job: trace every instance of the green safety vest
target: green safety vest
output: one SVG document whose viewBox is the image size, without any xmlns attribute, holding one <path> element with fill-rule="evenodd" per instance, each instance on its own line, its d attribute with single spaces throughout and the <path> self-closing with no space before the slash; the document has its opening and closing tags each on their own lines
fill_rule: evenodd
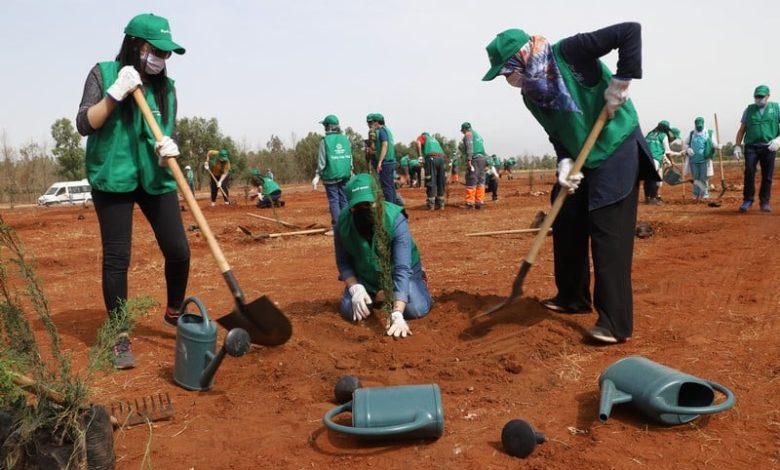
<svg viewBox="0 0 780 470">
<path fill-rule="evenodd" d="M 381 288 L 381 270 L 376 249 L 376 236 L 370 242 L 357 232 L 350 210 L 342 210 L 339 216 L 338 225 L 339 236 L 344 250 L 352 256 L 356 276 L 365 287 L 369 293 L 377 293 Z M 390 244 L 394 234 L 395 219 L 400 216 L 407 217 L 402 207 L 388 202 L 384 202 L 383 225 L 387 233 L 387 239 Z M 420 262 L 420 256 L 416 244 L 412 238 L 411 243 L 412 256 L 411 267 L 415 268 Z"/>
<path fill-rule="evenodd" d="M 326 134 L 324 138 L 326 158 L 326 165 L 321 176 L 324 181 L 341 181 L 350 177 L 352 169 L 352 154 L 351 145 L 348 138 L 343 134 L 334 132 Z"/>
<path fill-rule="evenodd" d="M 409 161 L 408 165 L 410 169 L 414 168 L 418 166 L 419 166 L 419 160 L 416 158 L 410 158 Z"/>
<path fill-rule="evenodd" d="M 662 162 L 665 154 L 665 148 L 664 150 L 663 140 L 666 135 L 664 132 L 656 131 L 651 131 L 645 138 L 647 142 L 653 158 L 660 163 Z"/>
<path fill-rule="evenodd" d="M 103 126 L 88 136 L 86 147 L 86 164 L 87 178 L 92 188 L 105 192 L 124 193 L 133 191 L 140 185 L 147 194 L 158 195 L 176 191 L 176 183 L 169 169 L 160 167 L 155 149 L 155 138 L 136 106 L 128 103 L 124 106 L 132 106 L 131 122 L 125 122 L 119 105 L 108 117 Z M 173 115 L 175 100 L 174 81 L 168 78 L 168 92 L 166 98 L 170 112 L 168 123 L 163 123 L 151 87 L 144 89 L 144 94 L 154 116 L 164 135 L 171 135 L 176 124 Z M 98 63 L 102 79 L 102 89 L 103 97 L 107 94 L 108 87 L 117 79 L 119 63 L 114 61 Z"/>
<path fill-rule="evenodd" d="M 390 130 L 386 126 L 382 126 L 386 132 L 387 136 L 387 152 L 385 156 L 384 161 L 390 162 L 395 161 L 395 156 L 394 141 L 393 136 Z M 381 147 L 377 139 L 376 154 L 378 160 L 381 151 Z"/>
<path fill-rule="evenodd" d="M 705 146 L 703 154 L 704 159 L 712 159 L 714 155 L 714 146 L 712 141 L 712 137 L 713 131 L 708 129 L 708 134 L 707 139 L 705 142 Z M 689 135 L 689 147 L 693 147 L 694 131 L 691 131 Z M 694 163 L 697 163 L 697 161 L 694 161 L 692 157 L 691 161 Z"/>
<path fill-rule="evenodd" d="M 573 158 L 577 157 L 592 127 L 596 121 L 605 103 L 604 92 L 608 86 L 612 76 L 608 68 L 602 63 L 602 79 L 597 85 L 590 87 L 585 86 L 578 82 L 569 66 L 562 56 L 559 42 L 552 47 L 563 80 L 572 98 L 582 112 L 577 112 L 543 109 L 524 97 L 524 102 L 535 118 L 543 127 L 549 136 L 560 142 Z M 623 142 L 638 127 L 638 117 L 632 102 L 629 100 L 618 109 L 613 118 L 607 122 L 587 158 L 584 167 L 590 169 L 598 168 Z"/>
<path fill-rule="evenodd" d="M 262 187 L 262 193 L 268 195 L 281 190 L 280 186 L 271 178 L 266 176 L 259 176 L 259 182 Z"/>
<path fill-rule="evenodd" d="M 403 166 L 408 166 L 410 158 L 407 156 L 405 156 L 400 159 L 400 166 L 405 167 Z"/>
<path fill-rule="evenodd" d="M 472 146 L 473 156 L 485 155 L 485 150 L 484 141 L 478 133 L 472 129 L 471 131 L 472 139 Z M 464 148 L 465 146 L 465 137 L 464 135 Z"/>
<path fill-rule="evenodd" d="M 746 113 L 746 132 L 744 140 L 744 144 L 762 143 L 766 143 L 780 135 L 780 127 L 777 120 L 780 119 L 780 106 L 775 102 L 768 102 L 763 113 L 759 112 L 759 107 L 754 104 L 748 105 Z"/>
<path fill-rule="evenodd" d="M 426 138 L 425 143 L 423 146 L 423 156 L 429 156 L 435 154 L 443 155 L 444 152 L 439 142 L 433 137 L 429 133 L 424 133 Z"/>
</svg>

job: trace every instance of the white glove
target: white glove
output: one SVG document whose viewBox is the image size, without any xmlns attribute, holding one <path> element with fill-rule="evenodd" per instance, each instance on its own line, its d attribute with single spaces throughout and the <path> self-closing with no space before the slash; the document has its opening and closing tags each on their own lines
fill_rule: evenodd
<svg viewBox="0 0 780 470">
<path fill-rule="evenodd" d="M 176 143 L 168 136 L 164 136 L 162 140 L 158 141 L 155 146 L 158 157 L 158 162 L 159 166 L 163 167 L 167 167 L 166 160 L 169 158 L 175 158 L 179 156 L 180 152 L 178 147 Z"/>
<path fill-rule="evenodd" d="M 353 321 L 358 321 L 366 318 L 372 313 L 369 307 L 372 303 L 372 301 L 364 286 L 361 284 L 355 284 L 348 289 L 351 296 L 353 319 Z"/>
<path fill-rule="evenodd" d="M 566 188 L 569 194 L 573 194 L 579 186 L 584 176 L 580 171 L 574 175 L 570 175 L 574 162 L 572 158 L 563 158 L 558 164 L 558 183 L 564 188 Z"/>
<path fill-rule="evenodd" d="M 469 168 L 471 172 L 475 172 L 475 170 L 474 166 L 470 164 L 469 167 Z"/>
<path fill-rule="evenodd" d="M 209 170 L 210 170 L 209 162 L 207 160 L 204 164 L 204 169 Z"/>
<path fill-rule="evenodd" d="M 216 183 L 216 187 L 219 189 L 223 188 L 222 187 L 222 183 L 221 181 L 217 181 Z"/>
<path fill-rule="evenodd" d="M 320 175 L 318 174 L 316 174 L 312 181 L 312 187 L 315 192 L 317 190 L 317 186 L 320 180 Z"/>
<path fill-rule="evenodd" d="M 691 149 L 690 147 L 686 149 L 686 155 L 690 157 L 690 156 L 694 156 L 694 152 L 695 153 L 692 148 Z"/>
<path fill-rule="evenodd" d="M 402 312 L 396 310 L 391 313 L 391 323 L 387 330 L 387 335 L 389 336 L 400 337 L 404 338 L 413 335 L 408 325 L 404 319 Z"/>
<path fill-rule="evenodd" d="M 769 143 L 768 148 L 770 152 L 776 152 L 779 148 L 780 150 L 780 137 L 776 137 L 776 138 L 769 141 Z"/>
<path fill-rule="evenodd" d="M 119 102 L 123 100 L 133 91 L 142 84 L 139 73 L 130 65 L 126 65 L 119 70 L 117 78 L 113 84 L 108 88 L 107 92 L 114 100 Z"/>
<path fill-rule="evenodd" d="M 741 146 L 737 145 L 735 145 L 733 149 L 733 154 L 736 159 L 739 160 L 743 157 L 742 149 Z"/>
<path fill-rule="evenodd" d="M 606 101 L 606 106 L 609 117 L 612 118 L 617 110 L 621 106 L 628 100 L 628 88 L 630 83 L 630 79 L 628 80 L 612 77 L 608 86 L 604 93 L 604 97 Z"/>
</svg>

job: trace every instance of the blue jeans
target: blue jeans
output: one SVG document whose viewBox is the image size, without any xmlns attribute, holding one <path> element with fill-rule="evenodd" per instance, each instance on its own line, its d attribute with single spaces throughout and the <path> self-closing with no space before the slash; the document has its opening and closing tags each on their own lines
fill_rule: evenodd
<svg viewBox="0 0 780 470">
<path fill-rule="evenodd" d="M 409 284 L 408 300 L 403 314 L 405 319 L 417 319 L 426 316 L 429 312 L 432 306 L 433 300 L 428 290 L 427 283 L 423 278 L 423 274 L 420 263 L 415 268 Z M 350 321 L 353 319 L 351 296 L 348 290 L 345 287 L 340 306 L 340 313 L 343 319 Z M 361 282 L 359 278 L 357 282 Z"/>
<path fill-rule="evenodd" d="M 277 190 L 272 193 L 267 195 L 263 195 L 261 199 L 256 202 L 256 207 L 261 208 L 269 208 L 273 206 L 279 206 L 279 201 L 281 197 L 281 190 Z"/>
<path fill-rule="evenodd" d="M 754 145 L 756 144 L 749 144 L 745 146 L 745 158 L 744 181 L 743 200 L 753 202 L 755 195 L 755 177 L 757 164 L 761 164 L 761 181 L 759 195 L 759 200 L 761 204 L 769 203 L 771 192 L 773 174 L 776 152 L 770 152 L 766 144 Z"/>
<path fill-rule="evenodd" d="M 335 227 L 340 213 L 343 208 L 347 207 L 347 202 L 345 190 L 344 191 L 345 183 L 346 182 L 342 181 L 341 182 L 329 184 L 324 184 L 327 198 L 331 215 L 331 224 L 334 229 Z"/>
<path fill-rule="evenodd" d="M 396 161 L 383 161 L 382 166 L 382 170 L 379 174 L 380 183 L 384 198 L 388 202 L 403 206 L 404 204 L 403 199 L 397 193 L 395 187 L 394 175 L 396 166 Z"/>
</svg>

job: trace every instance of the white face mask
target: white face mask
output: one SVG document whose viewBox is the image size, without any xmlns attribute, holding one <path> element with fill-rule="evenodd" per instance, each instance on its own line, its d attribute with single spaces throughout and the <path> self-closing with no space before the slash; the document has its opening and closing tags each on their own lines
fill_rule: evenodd
<svg viewBox="0 0 780 470">
<path fill-rule="evenodd" d="M 166 63 L 165 59 L 159 57 L 152 53 L 147 52 L 141 56 L 141 59 L 144 64 L 144 68 L 145 72 L 151 75 L 155 75 L 160 73 L 165 67 Z"/>
<path fill-rule="evenodd" d="M 763 96 L 765 97 L 755 98 L 755 103 L 758 107 L 762 108 L 767 105 L 768 100 L 768 96 Z"/>
</svg>

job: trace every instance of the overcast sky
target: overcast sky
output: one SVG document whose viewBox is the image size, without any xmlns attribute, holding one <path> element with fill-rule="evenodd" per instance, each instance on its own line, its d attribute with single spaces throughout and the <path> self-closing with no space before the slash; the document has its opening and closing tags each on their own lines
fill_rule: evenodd
<svg viewBox="0 0 780 470">
<path fill-rule="evenodd" d="M 290 145 L 292 138 L 323 130 L 318 123 L 326 114 L 337 114 L 343 127 L 349 126 L 366 135 L 365 115 L 380 111 L 399 142 L 409 142 L 424 130 L 458 139 L 460 122 L 469 121 L 485 140 L 487 151 L 502 156 L 552 153 L 544 133 L 522 104 L 520 93 L 500 78 L 488 83 L 480 81 L 489 64 L 484 48 L 498 32 L 515 27 L 547 37 L 550 41 L 624 21 L 639 21 L 643 27 L 643 79 L 633 82 L 630 89 L 644 133 L 664 118 L 686 133 L 700 114 L 713 127 L 713 113 L 718 113 L 722 142 L 733 141 L 742 111 L 751 101 L 754 87 L 763 83 L 780 95 L 780 60 L 777 53 L 777 24 L 780 2 L 767 0 L 717 1 L 522 1 L 402 0 L 398 1 L 224 0 L 128 1 L 98 0 L 0 0 L 0 40 L 3 65 L 0 69 L 0 136 L 17 148 L 31 141 L 50 142 L 50 125 L 60 117 L 74 120 L 87 73 L 96 62 L 115 58 L 127 23 L 137 13 L 153 12 L 170 19 L 173 39 L 188 50 L 184 56 L 174 56 L 168 63 L 169 75 L 176 80 L 180 117 L 217 118 L 222 132 L 250 149 L 262 148 L 273 133 Z M 616 54 L 603 59 L 614 72 Z"/>
</svg>

